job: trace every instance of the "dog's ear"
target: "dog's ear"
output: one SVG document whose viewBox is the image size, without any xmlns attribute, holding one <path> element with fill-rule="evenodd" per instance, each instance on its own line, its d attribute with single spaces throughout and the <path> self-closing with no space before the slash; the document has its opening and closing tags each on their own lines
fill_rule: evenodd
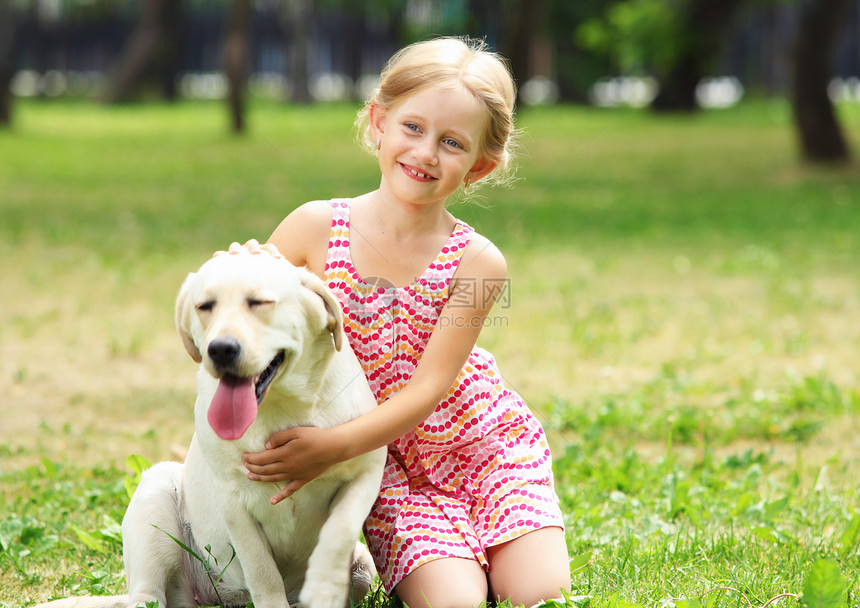
<svg viewBox="0 0 860 608">
<path fill-rule="evenodd" d="M 315 275 L 309 272 L 303 277 L 301 281 L 303 285 L 320 296 L 323 301 L 327 315 L 327 320 L 326 329 L 331 333 L 336 350 L 340 351 L 343 345 L 344 335 L 342 323 L 342 313 L 339 305 L 322 281 Z"/>
<path fill-rule="evenodd" d="M 175 309 L 175 319 L 176 327 L 185 348 L 194 361 L 199 363 L 203 360 L 200 352 L 193 340 L 190 329 L 193 309 L 191 302 L 190 291 L 190 284 L 196 273 L 190 273 L 184 281 L 177 297 Z"/>
</svg>

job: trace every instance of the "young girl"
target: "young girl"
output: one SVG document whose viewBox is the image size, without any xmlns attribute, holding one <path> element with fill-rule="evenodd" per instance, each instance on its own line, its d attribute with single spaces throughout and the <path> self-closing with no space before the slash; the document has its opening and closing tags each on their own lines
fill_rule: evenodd
<svg viewBox="0 0 860 608">
<path fill-rule="evenodd" d="M 365 537 L 385 587 L 411 608 L 473 607 L 492 597 L 528 607 L 571 587 L 562 518 L 553 486 L 550 454 L 544 431 L 518 395 L 505 388 L 492 355 L 474 345 L 506 274 L 506 262 L 496 246 L 445 210 L 448 196 L 507 170 L 516 90 L 505 64 L 476 41 L 442 38 L 407 46 L 388 61 L 378 90 L 359 115 L 358 124 L 369 147 L 377 153 L 381 174 L 379 189 L 350 200 L 318 201 L 303 205 L 287 216 L 269 239 L 294 265 L 303 265 L 322 277 L 342 304 L 346 333 L 380 405 L 373 411 L 347 424 L 327 429 L 300 426 L 274 434 L 264 452 L 244 456 L 250 479 L 288 482 L 271 501 L 276 504 L 335 463 L 386 444 L 389 450 L 380 495 L 366 523 Z"/>
</svg>

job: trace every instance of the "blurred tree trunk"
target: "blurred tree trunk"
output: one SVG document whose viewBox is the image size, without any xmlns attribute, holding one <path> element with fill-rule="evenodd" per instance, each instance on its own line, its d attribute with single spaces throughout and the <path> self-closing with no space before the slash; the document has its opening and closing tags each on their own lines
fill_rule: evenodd
<svg viewBox="0 0 860 608">
<path fill-rule="evenodd" d="M 508 59 L 518 89 L 522 87 L 529 78 L 530 54 L 535 36 L 542 21 L 544 5 L 543 0 L 518 0 L 505 2 L 499 7 L 500 17 L 502 21 L 502 29 L 499 44 L 499 52 Z M 521 97 L 517 95 L 517 105 L 519 105 Z"/>
<path fill-rule="evenodd" d="M 362 64 L 364 43 L 367 35 L 366 16 L 366 8 L 363 3 L 356 3 L 349 13 L 349 24 L 344 34 L 346 38 L 345 42 L 348 54 L 346 68 L 346 74 L 353 84 L 351 95 L 353 99 L 364 101 L 361 97 L 357 86 L 362 75 Z"/>
<path fill-rule="evenodd" d="M 133 99 L 141 82 L 154 70 L 159 74 L 163 93 L 166 98 L 172 100 L 176 98 L 177 52 L 180 22 L 180 0 L 145 0 L 140 17 L 134 30 L 125 45 L 119 59 L 113 67 L 104 99 L 107 103 L 116 103 Z"/>
<path fill-rule="evenodd" d="M 659 91 L 651 105 L 651 109 L 659 111 L 693 111 L 697 108 L 695 94 L 698 82 L 708 73 L 709 65 L 717 54 L 739 8 L 746 0 L 688 0 L 685 4 L 681 18 L 680 31 L 681 41 L 680 50 L 666 72 L 658 76 Z"/>
<path fill-rule="evenodd" d="M 228 10 L 227 21 L 224 44 L 223 68 L 228 82 L 228 93 L 227 98 L 231 119 L 231 128 L 234 133 L 242 133 L 245 127 L 244 116 L 245 109 L 244 100 L 245 88 L 247 77 L 249 54 L 249 25 L 251 10 L 250 0 L 232 0 Z"/>
<path fill-rule="evenodd" d="M 11 125 L 13 99 L 10 89 L 13 67 L 13 53 L 16 22 L 11 0 L 0 0 L 0 127 L 7 127 Z"/>
<path fill-rule="evenodd" d="M 313 19 L 313 0 L 286 0 L 282 14 L 282 20 L 284 29 L 288 34 L 285 41 L 286 45 L 287 56 L 292 58 L 289 66 L 292 85 L 291 101 L 302 103 L 311 103 L 313 99 L 310 86 L 310 67 Z"/>
<path fill-rule="evenodd" d="M 50 36 L 50 26 L 39 2 L 32 1 L 27 3 L 26 16 L 27 27 L 24 28 L 23 35 L 30 40 L 28 45 L 31 56 L 31 69 L 39 75 L 41 79 L 36 95 L 40 98 L 45 98 L 44 77 L 48 69 L 49 40 Z"/>
<path fill-rule="evenodd" d="M 795 121 L 799 131 L 803 156 L 810 161 L 832 161 L 847 160 L 850 156 L 848 146 L 837 121 L 832 103 L 828 95 L 828 85 L 833 73 L 834 53 L 839 34 L 845 24 L 851 2 L 847 0 L 810 0 L 802 4 L 798 32 L 793 52 L 793 70 L 792 97 Z"/>
</svg>

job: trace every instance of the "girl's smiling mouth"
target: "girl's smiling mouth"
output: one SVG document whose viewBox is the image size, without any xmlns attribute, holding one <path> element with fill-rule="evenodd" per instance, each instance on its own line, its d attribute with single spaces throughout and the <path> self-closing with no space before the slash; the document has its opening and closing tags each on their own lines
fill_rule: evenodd
<svg viewBox="0 0 860 608">
<path fill-rule="evenodd" d="M 435 181 L 437 178 L 425 173 L 421 172 L 417 168 L 407 165 L 403 163 L 398 163 L 404 172 L 410 177 L 415 180 L 424 182 Z"/>
</svg>

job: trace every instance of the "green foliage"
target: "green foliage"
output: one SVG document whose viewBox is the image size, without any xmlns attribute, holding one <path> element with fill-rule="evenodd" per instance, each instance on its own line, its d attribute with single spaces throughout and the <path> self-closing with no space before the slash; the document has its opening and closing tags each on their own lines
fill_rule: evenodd
<svg viewBox="0 0 860 608">
<path fill-rule="evenodd" d="M 126 463 L 128 467 L 135 474 L 132 476 L 126 476 L 124 480 L 124 484 L 129 500 L 140 482 L 142 473 L 152 466 L 150 461 L 141 455 L 133 454 L 127 458 Z"/>
<path fill-rule="evenodd" d="M 852 551 L 856 551 L 860 540 L 860 516 L 854 514 L 850 520 L 844 531 L 840 536 L 838 541 L 841 556 L 846 556 Z"/>
<path fill-rule="evenodd" d="M 54 578 L 65 591 L 63 595 L 86 593 L 97 594 L 116 593 L 122 584 L 120 521 L 128 503 L 121 472 L 111 469 L 81 469 L 66 463 L 43 460 L 39 466 L 31 466 L 17 471 L 0 473 L 0 486 L 5 497 L 5 513 L 0 524 L 0 564 L 12 565 L 14 577 L 27 587 L 39 586 L 47 576 Z M 56 572 L 57 565 L 68 560 L 77 565 L 73 575 Z M 4 581 L 7 575 L 3 574 L 0 581 Z"/>
<path fill-rule="evenodd" d="M 836 562 L 828 560 L 819 560 L 813 566 L 803 585 L 803 595 L 800 603 L 807 608 L 841 608 L 844 604 L 844 595 L 847 584 L 841 574 L 839 566 Z"/>
<path fill-rule="evenodd" d="M 685 34 L 682 30 L 679 14 L 686 0 L 630 0 L 625 2 L 610 3 L 602 16 L 588 19 L 576 29 L 575 39 L 584 48 L 594 53 L 610 57 L 622 74 L 646 74 L 665 70 L 675 58 Z"/>
<path fill-rule="evenodd" d="M 230 545 L 232 552 L 231 557 L 219 572 L 213 576 L 214 568 L 219 566 L 217 558 L 211 553 L 211 545 L 207 545 L 203 548 L 207 555 L 204 557 L 200 555 L 176 537 L 165 531 L 153 524 L 153 527 L 160 530 L 175 542 L 178 546 L 195 560 L 199 562 L 204 569 L 221 607 L 226 608 L 223 599 L 221 598 L 218 586 L 222 579 L 224 574 L 236 556 L 236 552 L 234 547 Z"/>
<path fill-rule="evenodd" d="M 119 523 L 109 516 L 105 515 L 103 519 L 103 527 L 94 531 L 86 531 L 72 524 L 70 528 L 84 545 L 100 553 L 106 554 L 113 550 L 120 551 L 122 547 L 121 527 Z"/>
<path fill-rule="evenodd" d="M 571 605 L 611 605 L 613 595 L 646 607 L 673 597 L 674 606 L 720 606 L 749 605 L 743 596 L 756 598 L 756 607 L 777 596 L 802 590 L 808 598 L 814 585 L 815 597 L 833 595 L 834 586 L 830 576 L 813 564 L 841 553 L 841 566 L 858 575 L 856 556 L 848 557 L 843 549 L 845 537 L 853 534 L 853 525 L 841 513 L 858 497 L 855 489 L 837 496 L 824 496 L 819 490 L 802 488 L 786 481 L 776 482 L 774 476 L 781 467 L 763 455 L 746 454 L 718 459 L 710 455 L 694 465 L 669 453 L 655 464 L 627 448 L 619 459 L 614 448 L 598 441 L 570 446 L 566 455 L 555 464 L 569 529 L 577 530 L 573 538 L 573 556 L 578 548 L 588 548 L 594 555 L 575 557 L 574 592 L 580 599 Z M 831 534 L 820 536 L 820 526 L 832 527 Z"/>
<path fill-rule="evenodd" d="M 782 384 L 764 392 L 752 383 L 744 383 L 729 391 L 716 383 L 691 381 L 692 370 L 681 371 L 672 367 L 664 367 L 658 375 L 634 389 L 615 394 L 609 393 L 578 403 L 563 401 L 551 402 L 544 407 L 553 428 L 590 437 L 605 436 L 606 428 L 621 438 L 659 441 L 669 438 L 676 444 L 687 445 L 701 443 L 723 445 L 741 439 L 809 441 L 835 416 L 851 416 L 860 412 L 860 394 L 855 387 L 839 387 L 822 372 L 802 378 L 787 374 Z"/>
<path fill-rule="evenodd" d="M 8 562 L 21 576 L 28 577 L 25 563 L 27 559 L 47 553 L 54 549 L 60 543 L 58 535 L 42 522 L 28 515 L 20 517 L 11 513 L 0 525 L 0 557 Z"/>
</svg>

